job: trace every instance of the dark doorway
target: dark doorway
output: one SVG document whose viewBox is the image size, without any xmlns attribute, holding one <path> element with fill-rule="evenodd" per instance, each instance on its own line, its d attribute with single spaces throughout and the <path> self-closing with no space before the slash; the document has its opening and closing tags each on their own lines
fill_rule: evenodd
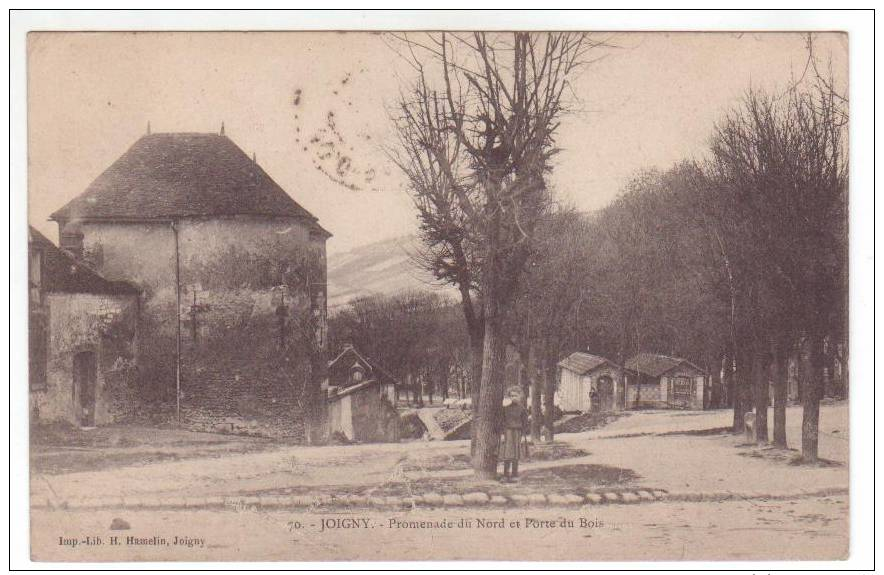
<svg viewBox="0 0 884 575">
<path fill-rule="evenodd" d="M 86 427 L 93 427 L 95 423 L 96 381 L 97 370 L 96 355 L 93 351 L 80 352 L 74 356 L 73 373 L 73 389 L 75 416 L 80 425 Z"/>
<path fill-rule="evenodd" d="M 599 377 L 597 384 L 599 407 L 599 411 L 612 411 L 614 407 L 614 383 L 612 378 L 608 375 Z"/>
</svg>

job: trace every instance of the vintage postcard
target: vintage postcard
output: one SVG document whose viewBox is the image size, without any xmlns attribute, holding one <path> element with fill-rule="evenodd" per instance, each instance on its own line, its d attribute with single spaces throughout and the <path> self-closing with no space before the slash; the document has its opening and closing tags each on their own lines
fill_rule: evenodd
<svg viewBox="0 0 884 575">
<path fill-rule="evenodd" d="M 844 560 L 850 550 L 848 271 L 848 34 L 840 32 L 389 32 L 365 32 L 32 32 L 27 35 L 28 263 L 30 554 L 39 562 L 442 560 L 601 561 Z"/>
</svg>

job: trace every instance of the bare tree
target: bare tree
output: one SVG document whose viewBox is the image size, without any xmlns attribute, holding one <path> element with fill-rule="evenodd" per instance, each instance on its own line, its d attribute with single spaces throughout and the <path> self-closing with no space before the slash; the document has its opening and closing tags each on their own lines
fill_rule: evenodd
<svg viewBox="0 0 884 575">
<path fill-rule="evenodd" d="M 802 392 L 804 411 L 801 455 L 810 462 L 817 458 L 819 403 L 822 391 L 824 341 L 833 333 L 841 334 L 846 320 L 846 201 L 847 197 L 846 120 L 839 97 L 827 88 L 828 84 L 817 84 L 808 90 L 794 85 L 780 99 L 755 91 L 748 93 L 743 105 L 717 126 L 712 145 L 713 163 L 729 244 L 736 247 L 740 300 L 744 303 L 740 314 L 745 343 L 752 349 L 748 362 L 756 362 L 754 374 L 757 440 L 767 442 L 768 377 L 772 343 L 795 338 L 797 333 L 805 333 L 809 341 L 811 372 Z M 775 432 L 778 442 L 783 441 L 785 409 L 775 404 Z M 778 369 L 777 379 L 783 379 L 782 369 Z"/>
<path fill-rule="evenodd" d="M 531 389 L 532 437 L 536 442 L 544 431 L 544 440 L 552 442 L 554 434 L 554 398 L 557 381 L 557 362 L 568 353 L 585 347 L 580 343 L 583 320 L 581 309 L 587 302 L 587 287 L 592 272 L 591 261 L 593 244 L 589 231 L 589 222 L 585 216 L 568 208 L 546 215 L 536 231 L 535 245 L 528 262 L 528 268 L 515 304 L 516 311 L 508 331 L 527 373 Z"/>
<path fill-rule="evenodd" d="M 479 477 L 492 477 L 496 471 L 498 422 L 504 387 L 506 337 L 504 330 L 531 247 L 536 222 L 549 205 L 545 180 L 555 148 L 555 136 L 561 116 L 568 111 L 570 81 L 577 70 L 586 63 L 589 51 L 601 44 L 580 33 L 475 33 L 471 34 L 433 33 L 420 36 L 393 35 L 394 42 L 417 75 L 413 85 L 403 92 L 394 119 L 401 145 L 390 155 L 406 176 L 420 219 L 426 267 L 438 277 L 458 287 L 475 354 L 475 371 L 479 371 L 479 341 L 481 336 L 481 376 L 474 392 L 474 469 Z"/>
</svg>

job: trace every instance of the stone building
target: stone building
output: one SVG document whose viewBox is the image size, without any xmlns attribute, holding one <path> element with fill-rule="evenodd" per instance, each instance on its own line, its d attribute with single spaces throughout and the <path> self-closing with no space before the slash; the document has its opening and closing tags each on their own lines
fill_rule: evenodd
<svg viewBox="0 0 884 575">
<path fill-rule="evenodd" d="M 639 353 L 626 361 L 626 406 L 630 409 L 647 407 L 656 408 L 700 409 L 706 408 L 708 393 L 707 387 L 708 379 L 705 371 L 688 360 L 650 353 Z"/>
<path fill-rule="evenodd" d="M 319 383 L 326 363 L 320 359 L 325 345 L 326 313 L 326 241 L 330 234 L 256 163 L 223 133 L 219 134 L 191 133 L 147 134 L 138 140 L 79 196 L 50 216 L 59 224 L 60 244 L 109 279 L 130 281 L 142 290 L 142 324 L 140 368 L 140 396 L 145 405 L 180 418 L 197 428 L 249 428 L 257 433 L 303 437 L 305 407 L 321 401 Z"/>
<path fill-rule="evenodd" d="M 136 377 L 139 294 L 137 288 L 125 282 L 109 281 L 56 246 L 34 228 L 29 228 L 29 396 L 32 422 L 64 422 L 85 427 L 110 423 L 128 417 L 136 407 Z"/>
</svg>

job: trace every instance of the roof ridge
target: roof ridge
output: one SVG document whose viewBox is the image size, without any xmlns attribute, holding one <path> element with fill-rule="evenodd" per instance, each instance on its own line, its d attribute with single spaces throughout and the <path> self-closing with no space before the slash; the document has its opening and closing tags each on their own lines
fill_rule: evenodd
<svg viewBox="0 0 884 575">
<path fill-rule="evenodd" d="M 157 132 L 141 136 L 108 167 L 95 178 L 83 192 L 50 216 L 52 220 L 146 219 L 233 215 L 258 215 L 307 219 L 319 226 L 317 218 L 296 201 L 256 162 L 226 135 L 204 132 Z"/>
</svg>

